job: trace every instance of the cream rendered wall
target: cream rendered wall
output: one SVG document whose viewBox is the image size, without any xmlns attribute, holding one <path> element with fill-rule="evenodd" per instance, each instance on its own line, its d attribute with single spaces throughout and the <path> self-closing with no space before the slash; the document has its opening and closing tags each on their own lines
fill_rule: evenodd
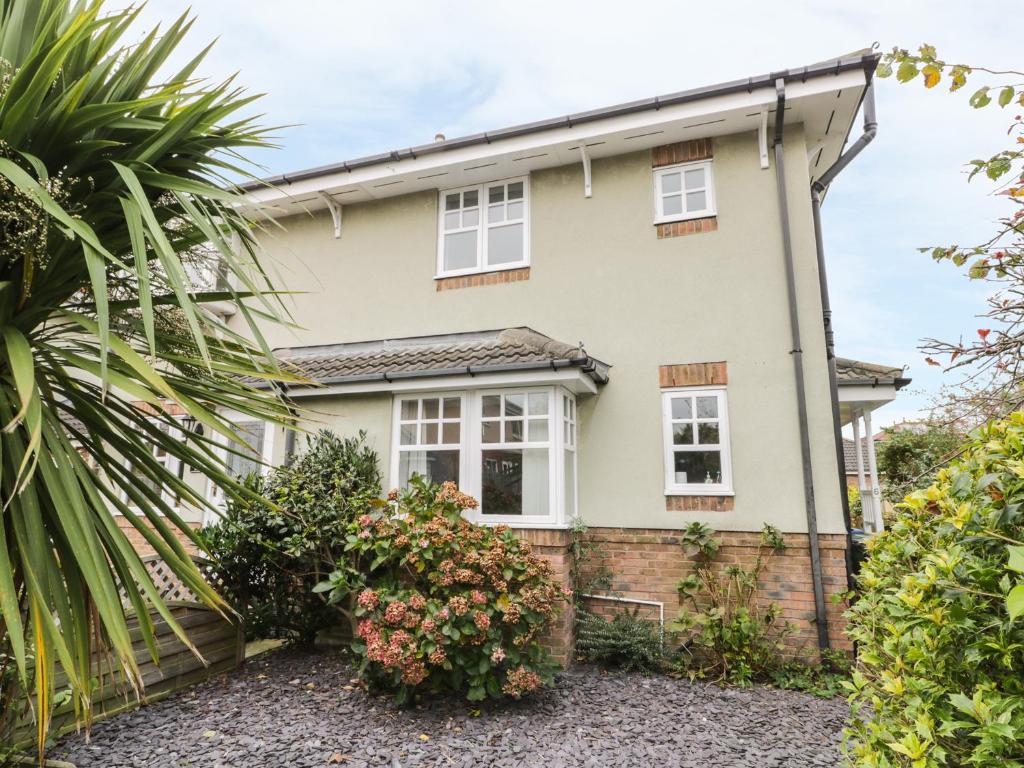
<svg viewBox="0 0 1024 768">
<path fill-rule="evenodd" d="M 489 329 L 525 325 L 569 344 L 583 340 L 589 353 L 615 367 L 598 396 L 580 399 L 580 511 L 589 525 L 674 528 L 702 519 L 722 530 L 756 530 L 767 521 L 789 532 L 806 531 L 790 333 L 774 167 L 761 171 L 755 133 L 716 138 L 713 156 L 719 231 L 659 240 L 654 228 L 650 152 L 644 151 L 593 162 L 593 198 L 584 199 L 582 173 L 578 164 L 531 175 L 531 275 L 525 282 L 435 292 L 437 193 L 422 193 L 345 207 L 343 237 L 335 240 L 327 212 L 283 220 L 286 231 L 266 239 L 265 246 L 276 260 L 284 287 L 309 293 L 294 299 L 295 321 L 306 330 L 266 329 L 274 346 L 320 344 Z M 665 511 L 659 365 L 727 360 L 735 501 L 735 511 L 707 513 Z M 800 125 L 786 129 L 787 177 L 802 327 L 819 529 L 827 534 L 843 532 L 831 419 L 804 142 Z M 315 405 L 349 433 L 365 427 L 380 447 L 386 478 L 390 415 L 387 399 L 317 401 Z"/>
</svg>

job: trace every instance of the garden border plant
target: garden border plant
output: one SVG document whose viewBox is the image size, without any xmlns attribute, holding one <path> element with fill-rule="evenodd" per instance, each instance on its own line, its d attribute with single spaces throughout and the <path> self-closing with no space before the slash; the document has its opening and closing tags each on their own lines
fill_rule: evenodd
<svg viewBox="0 0 1024 768">
<path fill-rule="evenodd" d="M 519 698 L 551 682 L 557 667 L 540 641 L 569 595 L 555 584 L 550 564 L 506 526 L 481 526 L 463 519 L 462 511 L 477 507 L 476 500 L 458 491 L 453 482 L 434 487 L 416 475 L 405 492 L 391 491 L 388 499 L 350 525 L 344 554 L 330 578 L 316 587 L 351 621 L 356 639 L 351 646 L 360 660 L 359 675 L 375 690 L 392 693 L 399 704 L 411 701 L 419 692 L 462 693 L 471 701 L 504 697 Z"/>
</svg>

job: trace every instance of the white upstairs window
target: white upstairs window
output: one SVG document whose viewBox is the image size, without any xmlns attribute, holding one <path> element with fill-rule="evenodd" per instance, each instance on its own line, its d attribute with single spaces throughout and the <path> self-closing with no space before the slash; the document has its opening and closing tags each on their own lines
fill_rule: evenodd
<svg viewBox="0 0 1024 768">
<path fill-rule="evenodd" d="M 518 178 L 453 190 L 445 190 L 440 193 L 438 263 L 437 271 L 439 277 L 517 268 L 529 265 L 528 184 L 527 178 Z"/>
<path fill-rule="evenodd" d="M 663 391 L 663 409 L 665 452 L 665 488 L 668 495 L 699 495 L 732 494 L 732 484 L 726 392 L 724 388 L 682 388 Z"/>
<path fill-rule="evenodd" d="M 714 195 L 712 161 L 701 161 L 658 168 L 654 170 L 655 223 L 664 223 L 712 216 L 716 214 Z"/>
</svg>

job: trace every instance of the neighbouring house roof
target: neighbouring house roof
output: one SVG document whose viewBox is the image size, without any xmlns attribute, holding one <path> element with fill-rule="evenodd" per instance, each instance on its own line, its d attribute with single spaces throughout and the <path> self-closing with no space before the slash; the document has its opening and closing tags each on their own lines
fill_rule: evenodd
<svg viewBox="0 0 1024 768">
<path fill-rule="evenodd" d="M 855 442 L 851 439 L 843 438 L 843 446 L 846 474 L 853 475 L 857 473 L 857 463 Z M 866 470 L 868 466 L 868 449 L 867 442 L 862 439 L 861 446 L 862 465 Z"/>
<path fill-rule="evenodd" d="M 577 367 L 600 385 L 607 381 L 610 366 L 588 355 L 583 348 L 557 341 L 526 327 L 508 329 L 277 349 L 274 353 L 284 367 L 321 385 L 379 380 L 389 382 L 393 380 L 512 371 L 542 370 Z"/>
<path fill-rule="evenodd" d="M 898 390 L 909 384 L 911 379 L 903 376 L 903 369 L 885 365 L 864 362 L 846 358 L 836 357 L 836 369 L 838 386 L 851 385 L 877 385 L 884 384 L 893 386 Z"/>
</svg>

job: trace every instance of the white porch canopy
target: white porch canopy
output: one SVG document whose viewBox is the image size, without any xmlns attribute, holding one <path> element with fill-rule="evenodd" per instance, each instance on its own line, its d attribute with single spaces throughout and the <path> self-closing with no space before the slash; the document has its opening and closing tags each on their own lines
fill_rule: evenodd
<svg viewBox="0 0 1024 768">
<path fill-rule="evenodd" d="M 857 480 L 861 498 L 864 521 L 864 528 L 867 533 L 877 533 L 884 529 L 881 494 L 878 479 L 876 456 L 871 415 L 873 411 L 894 400 L 898 391 L 910 383 L 910 379 L 903 376 L 903 369 L 836 357 L 836 366 L 841 426 L 852 424 Z M 852 469 L 847 466 L 846 473 Z"/>
</svg>

